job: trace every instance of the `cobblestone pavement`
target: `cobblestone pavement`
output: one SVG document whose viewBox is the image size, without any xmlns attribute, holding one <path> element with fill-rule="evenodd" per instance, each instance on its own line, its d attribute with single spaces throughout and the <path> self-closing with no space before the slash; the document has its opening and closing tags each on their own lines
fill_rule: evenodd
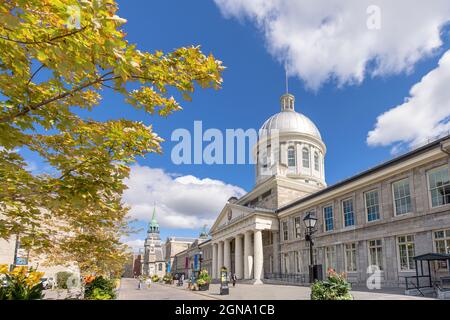
<svg viewBox="0 0 450 320">
<path fill-rule="evenodd" d="M 310 300 L 310 291 L 309 287 L 282 285 L 265 284 L 261 285 L 237 284 L 234 288 L 230 286 L 230 295 L 220 295 L 220 284 L 211 284 L 209 291 L 199 292 L 188 291 L 186 285 L 179 287 L 175 285 L 153 284 L 148 288 L 137 290 L 138 283 L 136 279 L 122 279 L 121 288 L 119 292 L 119 299 L 125 300 L 129 299 L 144 300 L 206 300 L 214 299 L 223 300 L 289 300 Z M 401 289 L 387 289 L 383 292 L 377 291 L 369 291 L 361 288 L 352 291 L 355 300 L 407 300 L 426 299 L 424 298 L 407 296 L 403 294 Z"/>
</svg>

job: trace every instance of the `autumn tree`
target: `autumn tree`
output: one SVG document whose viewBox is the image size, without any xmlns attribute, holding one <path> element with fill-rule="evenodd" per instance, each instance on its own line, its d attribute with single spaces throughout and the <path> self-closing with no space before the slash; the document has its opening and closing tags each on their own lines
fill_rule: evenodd
<svg viewBox="0 0 450 320">
<path fill-rule="evenodd" d="M 54 262 L 73 260 L 80 262 L 85 270 L 99 266 L 105 270 L 123 258 L 124 248 L 119 239 L 126 230 L 127 207 L 120 200 L 125 187 L 123 180 L 129 173 L 129 166 L 138 156 L 161 151 L 161 138 L 142 122 L 124 119 L 100 121 L 84 116 L 98 105 L 104 91 L 111 90 L 123 97 L 124 103 L 152 115 L 167 116 L 182 107 L 169 93 L 169 89 L 178 92 L 187 101 L 196 87 L 220 89 L 223 65 L 211 55 L 205 56 L 198 47 L 183 47 L 168 53 L 141 51 L 127 41 L 122 27 L 127 21 L 116 15 L 118 7 L 114 0 L 5 0 L 0 2 L 0 237 L 6 239 L 19 233 L 23 244 L 30 246 L 37 252 L 51 256 Z M 46 174 L 37 174 L 29 170 L 22 154 L 24 150 L 41 158 L 52 169 Z M 103 267 L 99 261 L 106 263 Z"/>
</svg>

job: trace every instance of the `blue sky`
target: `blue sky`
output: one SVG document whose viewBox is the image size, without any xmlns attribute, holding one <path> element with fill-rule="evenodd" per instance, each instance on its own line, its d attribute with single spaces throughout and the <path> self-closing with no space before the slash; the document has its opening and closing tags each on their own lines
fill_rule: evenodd
<svg viewBox="0 0 450 320">
<path fill-rule="evenodd" d="M 230 9 L 223 1 L 119 1 L 119 15 L 129 21 L 124 26 L 129 42 L 137 44 L 141 51 L 170 51 L 181 46 L 200 45 L 204 53 L 211 53 L 227 67 L 223 75 L 223 87 L 220 91 L 210 90 L 197 90 L 191 103 L 183 102 L 184 109 L 165 119 L 146 115 L 125 104 L 123 99 L 106 91 L 101 104 L 94 112 L 95 117 L 101 119 L 124 117 L 153 124 L 155 131 L 167 141 L 163 143 L 164 155 L 149 154 L 145 159 L 138 159 L 139 166 L 162 169 L 168 177 L 193 176 L 199 179 L 213 179 L 249 191 L 255 185 L 253 165 L 176 165 L 171 162 L 170 152 L 175 143 L 170 141 L 171 132 L 178 128 L 192 129 L 194 120 L 202 120 L 204 128 L 216 128 L 223 130 L 230 128 L 259 128 L 266 119 L 279 110 L 279 96 L 285 92 L 283 59 L 277 48 L 277 35 L 264 32 L 264 27 L 270 27 L 273 22 L 256 8 L 244 7 L 239 0 L 229 1 L 235 5 Z M 412 86 L 420 82 L 422 77 L 436 68 L 444 53 L 450 49 L 449 27 L 443 27 L 438 34 L 443 43 L 429 45 L 433 48 L 399 71 L 383 70 L 380 75 L 368 72 L 358 81 L 340 81 L 344 73 L 336 75 L 336 80 L 321 80 L 321 87 L 312 89 L 307 80 L 314 70 L 302 73 L 302 67 L 294 67 L 289 82 L 290 92 L 296 96 L 296 111 L 303 113 L 317 125 L 327 146 L 325 164 L 326 180 L 329 185 L 392 158 L 392 147 L 399 143 L 404 150 L 414 138 L 395 138 L 384 146 L 367 145 L 367 133 L 374 129 L 378 116 L 404 102 Z M 164 225 L 164 217 L 159 217 L 163 222 L 161 228 L 162 239 L 170 235 L 185 236 L 197 236 L 202 227 L 178 227 L 174 224 Z M 302 51 L 293 44 L 290 61 L 292 65 L 308 63 L 294 56 Z M 382 56 L 391 49 L 381 43 L 379 51 L 376 47 L 369 48 Z M 157 207 L 164 204 L 162 199 L 147 199 L 149 208 L 156 201 Z M 146 232 L 140 232 L 129 239 L 143 239 Z M 359 53 L 349 50 L 345 54 L 349 56 L 355 55 L 355 64 Z M 366 68 L 375 70 L 373 61 L 366 64 Z M 355 51 L 360 47 L 355 39 Z M 145 226 L 145 222 L 139 222 L 138 226 Z M 340 61 L 337 57 L 335 63 L 339 66 Z M 361 12 L 365 20 L 367 12 Z M 137 217 L 143 219 L 142 211 Z M 397 49 L 392 44 L 392 52 Z M 152 212 L 148 210 L 148 220 Z M 211 212 L 214 217 L 219 212 Z M 195 206 L 189 213 L 195 212 Z"/>
</svg>

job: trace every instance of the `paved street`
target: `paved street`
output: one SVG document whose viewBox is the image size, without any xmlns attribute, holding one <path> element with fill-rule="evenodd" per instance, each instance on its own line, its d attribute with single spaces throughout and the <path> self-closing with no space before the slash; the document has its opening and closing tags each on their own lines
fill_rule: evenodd
<svg viewBox="0 0 450 320">
<path fill-rule="evenodd" d="M 219 295 L 219 284 L 212 284 L 209 291 L 201 292 L 188 291 L 185 284 L 183 288 L 173 285 L 153 284 L 148 288 L 137 289 L 138 283 L 136 279 L 122 279 L 121 287 L 119 293 L 119 299 L 124 300 L 209 300 L 213 299 L 226 300 L 239 300 L 243 299 L 252 300 L 308 300 L 310 296 L 310 291 L 309 287 L 264 284 L 255 286 L 246 284 L 237 284 L 235 288 L 230 287 L 230 294 L 225 296 Z M 412 297 L 403 295 L 401 289 L 387 289 L 382 292 L 376 292 L 361 289 L 352 291 L 355 300 L 396 300 L 425 299 L 418 297 Z"/>
<path fill-rule="evenodd" d="M 182 290 L 160 284 L 151 284 L 150 288 L 146 288 L 143 286 L 139 291 L 138 286 L 138 280 L 134 279 L 122 279 L 118 299 L 121 300 L 200 300 L 209 300 L 214 299 L 206 296 L 202 296 L 191 291 L 186 290 Z"/>
</svg>

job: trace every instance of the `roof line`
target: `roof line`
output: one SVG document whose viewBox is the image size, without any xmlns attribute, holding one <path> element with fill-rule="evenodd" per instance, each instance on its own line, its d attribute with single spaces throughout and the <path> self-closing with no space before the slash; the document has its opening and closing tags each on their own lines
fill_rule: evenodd
<svg viewBox="0 0 450 320">
<path fill-rule="evenodd" d="M 413 150 L 407 153 L 387 161 L 367 170 L 336 183 L 326 188 L 307 196 L 300 199 L 277 209 L 276 211 L 277 215 L 278 213 L 291 208 L 297 205 L 307 201 L 324 194 L 328 192 L 343 186 L 349 183 L 376 172 L 380 170 L 425 152 L 436 147 L 441 144 L 441 142 L 446 140 L 450 138 L 450 134 L 435 141 Z"/>
</svg>

